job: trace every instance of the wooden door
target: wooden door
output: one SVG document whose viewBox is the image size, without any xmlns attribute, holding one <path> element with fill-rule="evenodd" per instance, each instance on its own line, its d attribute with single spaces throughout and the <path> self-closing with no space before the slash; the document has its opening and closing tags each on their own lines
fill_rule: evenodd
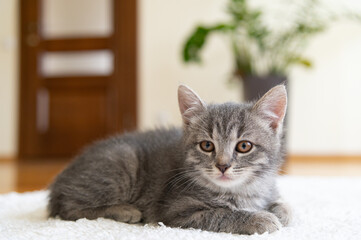
<svg viewBox="0 0 361 240">
<path fill-rule="evenodd" d="M 75 154 L 85 145 L 97 139 L 125 130 L 135 129 L 136 125 L 136 0 L 102 0 L 110 2 L 111 16 L 109 21 L 112 25 L 109 34 L 101 35 L 57 36 L 48 37 L 44 30 L 44 3 L 50 0 L 20 0 L 20 7 L 21 40 L 20 47 L 20 98 L 19 159 L 47 159 L 69 157 Z M 53 69 L 57 61 L 62 63 L 69 70 Z M 86 6 L 76 14 L 82 14 L 88 10 Z M 83 61 L 81 69 L 77 69 L 77 61 Z M 97 70 L 105 61 L 108 65 Z M 100 63 L 92 63 L 91 57 Z"/>
</svg>

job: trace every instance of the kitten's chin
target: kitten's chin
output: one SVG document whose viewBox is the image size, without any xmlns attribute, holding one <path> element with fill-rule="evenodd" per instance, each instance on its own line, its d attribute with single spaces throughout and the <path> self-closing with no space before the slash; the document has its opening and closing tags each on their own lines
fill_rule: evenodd
<svg viewBox="0 0 361 240">
<path fill-rule="evenodd" d="M 221 175 L 221 176 L 210 178 L 211 182 L 219 187 L 226 189 L 233 189 L 236 187 L 238 187 L 245 183 L 247 179 L 247 176 L 237 177 L 232 177 L 224 175 Z"/>
<path fill-rule="evenodd" d="M 244 182 L 244 180 L 228 178 L 228 177 L 223 176 L 215 179 L 212 179 L 212 182 L 218 186 L 224 188 L 233 188 L 240 185 Z"/>
<path fill-rule="evenodd" d="M 244 185 L 245 180 L 234 179 L 228 178 L 218 178 L 220 179 L 210 177 L 206 175 L 205 177 L 198 179 L 198 184 L 208 189 L 213 192 L 223 193 L 228 192 L 235 192 L 233 193 L 239 192 L 242 188 L 243 183 Z"/>
<path fill-rule="evenodd" d="M 218 191 L 225 191 L 238 192 L 242 187 L 249 179 L 252 175 L 252 171 L 246 171 L 241 174 L 236 175 L 231 171 L 224 174 L 212 172 L 208 172 L 202 171 L 202 178 L 199 178 L 199 183 L 211 189 Z"/>
</svg>

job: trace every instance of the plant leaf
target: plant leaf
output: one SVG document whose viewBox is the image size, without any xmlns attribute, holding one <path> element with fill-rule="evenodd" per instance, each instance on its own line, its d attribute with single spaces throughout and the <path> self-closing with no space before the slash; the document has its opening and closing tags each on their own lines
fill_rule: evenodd
<svg viewBox="0 0 361 240">
<path fill-rule="evenodd" d="M 298 64 L 303 66 L 307 68 L 311 68 L 312 66 L 312 62 L 308 59 L 304 58 L 300 56 L 294 56 L 292 57 L 291 57 L 287 60 L 289 64 L 289 65 L 294 64 Z"/>
<path fill-rule="evenodd" d="M 209 27 L 202 26 L 198 26 L 186 41 L 183 48 L 183 60 L 186 62 L 200 62 L 200 52 L 205 44 L 206 40 L 210 33 L 217 32 L 223 32 L 234 29 L 234 26 L 230 24 L 219 24 Z"/>
</svg>

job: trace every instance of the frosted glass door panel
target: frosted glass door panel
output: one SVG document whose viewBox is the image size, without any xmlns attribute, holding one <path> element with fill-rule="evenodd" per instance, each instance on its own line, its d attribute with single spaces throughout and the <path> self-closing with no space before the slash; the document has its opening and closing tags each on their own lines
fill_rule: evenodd
<svg viewBox="0 0 361 240">
<path fill-rule="evenodd" d="M 42 18 L 43 37 L 48 39 L 55 38 L 86 37 L 93 36 L 108 36 L 113 33 L 112 18 L 112 0 L 42 0 L 43 7 L 42 10 L 43 15 Z"/>
<path fill-rule="evenodd" d="M 102 51 L 75 52 L 57 52 L 45 53 L 41 55 L 41 75 L 45 77 L 64 76 L 70 75 L 83 76 L 102 76 L 109 75 L 113 73 L 113 55 L 111 51 L 107 51 Z"/>
</svg>

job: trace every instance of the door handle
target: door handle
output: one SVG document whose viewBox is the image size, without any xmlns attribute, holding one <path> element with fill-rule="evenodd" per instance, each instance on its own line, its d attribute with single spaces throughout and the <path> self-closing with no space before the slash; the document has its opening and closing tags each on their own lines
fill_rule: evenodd
<svg viewBox="0 0 361 240">
<path fill-rule="evenodd" d="M 27 26 L 27 35 L 25 40 L 27 45 L 30 47 L 35 47 L 39 45 L 40 39 L 38 35 L 38 23 L 36 22 L 29 22 Z"/>
<path fill-rule="evenodd" d="M 44 88 L 41 88 L 37 90 L 36 103 L 36 126 L 39 133 L 45 133 L 48 131 L 49 125 L 49 94 L 48 90 Z"/>
<path fill-rule="evenodd" d="M 26 44 L 30 47 L 34 47 L 38 46 L 39 42 L 39 38 L 37 34 L 33 33 L 29 34 L 28 34 L 26 38 Z"/>
</svg>

